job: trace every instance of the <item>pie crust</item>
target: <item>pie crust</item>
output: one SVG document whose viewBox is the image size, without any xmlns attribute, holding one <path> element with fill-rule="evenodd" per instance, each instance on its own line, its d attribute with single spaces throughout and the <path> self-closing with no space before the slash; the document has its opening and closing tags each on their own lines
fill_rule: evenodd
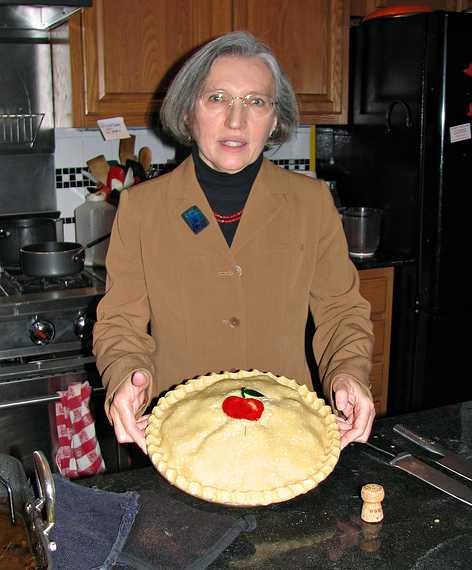
<svg viewBox="0 0 472 570">
<path fill-rule="evenodd" d="M 213 373 L 186 381 L 162 397 L 152 411 L 146 431 L 147 452 L 157 470 L 171 483 L 187 493 L 208 501 L 237 506 L 265 505 L 285 501 L 314 488 L 332 472 L 340 456 L 340 436 L 335 417 L 330 408 L 313 391 L 291 379 L 269 373 L 253 370 L 235 372 Z M 262 415 L 257 419 L 246 419 L 227 415 L 223 408 L 223 402 L 242 406 L 263 407 Z M 253 402 L 244 402 L 245 397 Z"/>
</svg>

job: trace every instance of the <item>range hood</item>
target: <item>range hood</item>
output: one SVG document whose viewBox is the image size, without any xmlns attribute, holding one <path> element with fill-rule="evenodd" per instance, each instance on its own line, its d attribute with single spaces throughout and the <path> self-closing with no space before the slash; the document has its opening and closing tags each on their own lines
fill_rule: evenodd
<svg viewBox="0 0 472 570">
<path fill-rule="evenodd" d="M 42 31 L 50 29 L 64 22 L 83 7 L 92 7 L 92 0 L 0 0 L 0 30 L 4 31 L 11 30 L 35 30 Z"/>
</svg>

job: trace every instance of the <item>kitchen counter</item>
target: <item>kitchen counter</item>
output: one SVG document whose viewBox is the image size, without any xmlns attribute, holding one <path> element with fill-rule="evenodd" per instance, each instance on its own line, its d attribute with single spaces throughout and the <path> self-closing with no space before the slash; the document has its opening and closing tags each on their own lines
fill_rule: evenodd
<svg viewBox="0 0 472 570">
<path fill-rule="evenodd" d="M 394 266 L 392 267 L 399 267 L 411 264 L 415 261 L 413 258 L 399 254 L 380 251 L 371 257 L 361 258 L 351 257 L 351 259 L 358 270 L 369 269 Z"/>
<path fill-rule="evenodd" d="M 351 444 L 343 453 L 333 473 L 315 489 L 286 503 L 254 509 L 231 509 L 207 503 L 181 493 L 181 500 L 199 509 L 241 514 L 254 514 L 258 525 L 254 531 L 241 534 L 209 568 L 214 569 L 236 568 L 247 569 L 323 568 L 340 570 L 365 569 L 429 569 L 470 568 L 472 557 L 472 508 L 413 477 L 381 462 L 381 455 L 361 444 Z M 433 437 L 446 446 L 472 460 L 472 402 L 460 404 L 391 418 L 382 418 L 375 422 L 371 441 L 385 448 L 392 444 L 421 455 L 419 448 L 410 445 L 391 430 L 395 423 L 402 423 L 425 436 Z M 151 466 L 141 469 L 91 478 L 81 483 L 113 491 L 131 490 L 164 492 L 168 485 Z M 376 524 L 363 523 L 360 518 L 362 503 L 359 489 L 369 481 L 384 485 L 385 497 L 383 502 L 384 520 Z"/>
</svg>

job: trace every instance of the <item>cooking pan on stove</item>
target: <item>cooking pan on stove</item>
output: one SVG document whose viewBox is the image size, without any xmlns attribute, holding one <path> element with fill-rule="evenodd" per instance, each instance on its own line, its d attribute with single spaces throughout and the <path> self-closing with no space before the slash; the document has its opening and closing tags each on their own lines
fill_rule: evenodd
<svg viewBox="0 0 472 570">
<path fill-rule="evenodd" d="M 111 234 L 109 233 L 84 245 L 72 242 L 63 242 L 49 241 L 41 243 L 31 244 L 20 248 L 20 261 L 22 270 L 25 275 L 37 277 L 59 277 L 73 275 L 81 272 L 84 267 L 85 250 L 98 244 L 109 238 Z"/>
</svg>

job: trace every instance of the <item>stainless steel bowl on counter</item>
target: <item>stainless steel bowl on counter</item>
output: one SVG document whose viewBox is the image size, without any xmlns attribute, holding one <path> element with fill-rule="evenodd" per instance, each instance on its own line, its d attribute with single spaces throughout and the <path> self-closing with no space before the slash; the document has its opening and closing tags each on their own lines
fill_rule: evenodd
<svg viewBox="0 0 472 570">
<path fill-rule="evenodd" d="M 379 246 L 381 233 L 382 210 L 369 207 L 348 207 L 341 210 L 343 225 L 348 245 L 349 253 L 352 257 L 362 258 L 374 256 Z"/>
</svg>

